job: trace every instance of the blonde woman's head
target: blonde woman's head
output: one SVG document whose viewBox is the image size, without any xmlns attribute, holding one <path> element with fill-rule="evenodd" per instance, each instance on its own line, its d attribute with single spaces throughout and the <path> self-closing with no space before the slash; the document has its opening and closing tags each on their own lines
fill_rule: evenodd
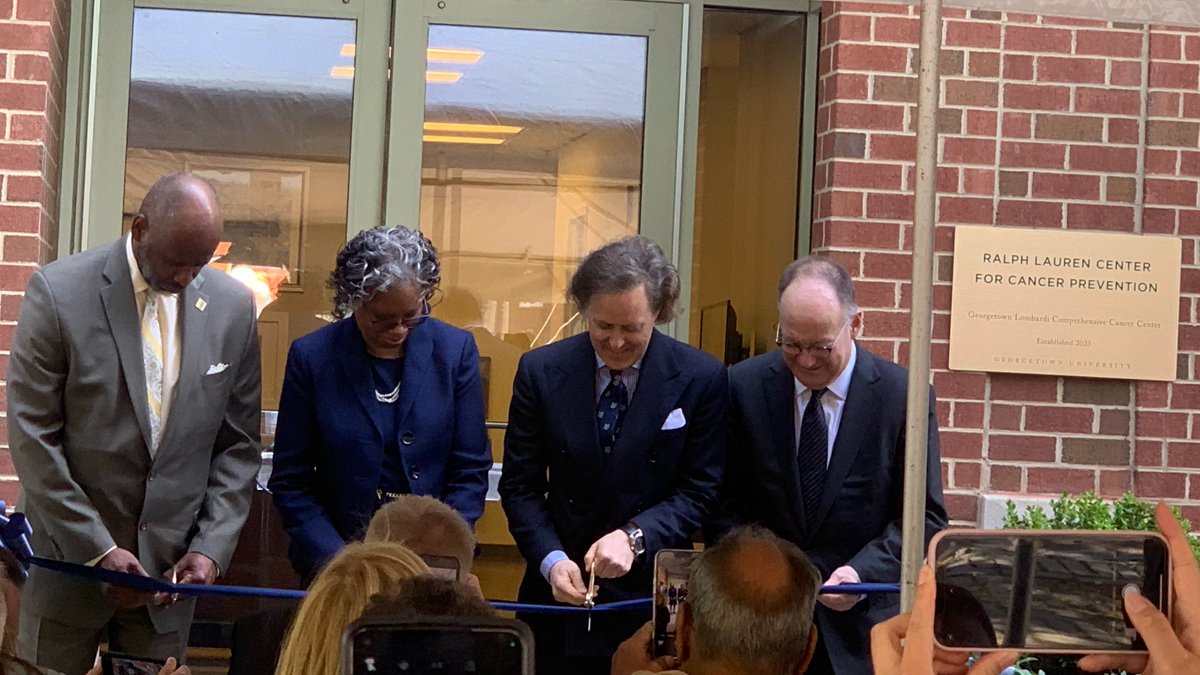
<svg viewBox="0 0 1200 675">
<path fill-rule="evenodd" d="M 429 569 L 417 554 L 400 544 L 389 542 L 350 543 L 323 568 L 314 580 L 290 628 L 282 650 L 276 675 L 338 675 L 341 636 L 348 625 L 362 616 L 363 611 L 372 595 L 393 593 L 401 580 L 429 573 Z"/>
</svg>

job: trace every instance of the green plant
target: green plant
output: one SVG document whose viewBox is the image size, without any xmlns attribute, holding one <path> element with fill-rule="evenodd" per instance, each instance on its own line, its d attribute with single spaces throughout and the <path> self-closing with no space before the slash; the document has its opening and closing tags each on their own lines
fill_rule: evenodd
<svg viewBox="0 0 1200 675">
<path fill-rule="evenodd" d="M 1127 493 L 1109 505 L 1092 491 L 1075 496 L 1065 493 L 1059 498 L 1051 502 L 1049 515 L 1041 506 L 1026 507 L 1024 514 L 1019 514 L 1016 506 L 1010 499 L 1007 503 L 1003 526 L 1007 529 L 1061 529 L 1155 531 L 1154 504 Z M 1191 532 L 1191 522 L 1183 517 L 1178 507 L 1172 507 L 1173 513 L 1185 532 Z M 1200 560 L 1200 538 L 1189 534 L 1189 540 L 1194 554 Z"/>
<path fill-rule="evenodd" d="M 1128 493 L 1109 505 L 1092 491 L 1075 496 L 1066 493 L 1051 502 L 1049 515 L 1041 506 L 1026 507 L 1024 514 L 1020 514 L 1011 499 L 1007 503 L 1003 526 L 1007 529 L 1043 529 L 1157 531 L 1154 517 L 1155 505 Z M 1030 655 L 1022 657 L 1013 671 L 1016 675 L 1063 675 L 1076 673 L 1074 659 Z M 1185 532 L 1191 532 L 1191 522 L 1183 517 L 1177 507 L 1173 507 L 1173 513 Z M 1200 560 L 1200 538 L 1188 534 L 1193 554 Z"/>
</svg>

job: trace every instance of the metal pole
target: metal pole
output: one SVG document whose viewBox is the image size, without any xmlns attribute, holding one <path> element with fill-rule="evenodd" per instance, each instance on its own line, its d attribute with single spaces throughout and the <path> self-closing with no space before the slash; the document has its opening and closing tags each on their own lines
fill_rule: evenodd
<svg viewBox="0 0 1200 675">
<path fill-rule="evenodd" d="M 925 554 L 925 507 L 929 390 L 931 319 L 931 292 L 933 271 L 934 229 L 936 210 L 937 131 L 940 83 L 939 61 L 942 25 L 941 0 L 922 0 L 917 118 L 917 146 L 912 268 L 912 296 L 906 432 L 902 562 L 902 611 L 910 611 L 914 600 L 917 575 Z"/>
</svg>

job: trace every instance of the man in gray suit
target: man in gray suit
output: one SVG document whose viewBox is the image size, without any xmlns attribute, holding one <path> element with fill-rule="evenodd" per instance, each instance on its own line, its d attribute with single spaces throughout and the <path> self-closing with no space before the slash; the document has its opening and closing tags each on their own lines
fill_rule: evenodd
<svg viewBox="0 0 1200 675">
<path fill-rule="evenodd" d="M 222 219 L 215 194 L 204 180 L 176 173 L 153 185 L 133 220 L 131 234 L 109 246 L 73 255 L 36 270 L 28 285 L 12 347 L 8 380 L 8 428 L 12 457 L 23 488 L 21 504 L 33 527 L 32 547 L 38 555 L 135 574 L 177 579 L 181 583 L 211 584 L 229 562 L 247 512 L 259 464 L 260 358 L 253 299 L 247 289 L 224 273 L 206 267 L 222 234 Z M 23 657 L 64 673 L 82 673 L 92 666 L 98 644 L 106 638 L 112 650 L 153 657 L 183 656 L 195 602 L 123 592 L 34 567 L 23 593 L 18 647 Z"/>
</svg>

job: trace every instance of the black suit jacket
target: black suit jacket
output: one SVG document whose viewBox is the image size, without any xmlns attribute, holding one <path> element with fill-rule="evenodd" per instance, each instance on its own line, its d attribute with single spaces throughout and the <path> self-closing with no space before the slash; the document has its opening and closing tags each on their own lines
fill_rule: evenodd
<svg viewBox="0 0 1200 675">
<path fill-rule="evenodd" d="M 553 603 L 551 588 L 538 571 L 540 563 L 550 551 L 562 550 L 583 569 L 583 555 L 597 539 L 633 520 L 645 535 L 646 552 L 625 577 L 605 581 L 599 603 L 650 595 L 654 554 L 662 548 L 692 548 L 692 535 L 718 503 L 718 489 L 724 464 L 728 386 L 726 369 L 709 355 L 655 331 L 640 368 L 637 384 L 612 455 L 602 455 L 596 428 L 596 355 L 586 333 L 525 353 L 518 366 L 505 441 L 505 456 L 499 490 L 513 536 L 528 565 L 518 598 L 524 602 Z M 678 408 L 687 422 L 676 429 L 662 429 L 670 413 Z"/>
<path fill-rule="evenodd" d="M 758 522 L 804 549 L 824 577 L 845 564 L 857 570 L 863 582 L 896 583 L 900 578 L 907 371 L 859 347 L 814 527 L 807 529 L 799 483 L 794 424 L 795 379 L 777 351 L 735 365 L 730 371 L 731 398 L 729 456 L 722 511 L 710 532 L 711 537 L 741 523 Z M 846 612 L 833 612 L 818 604 L 817 621 L 834 667 L 840 673 L 870 673 L 869 627 L 899 612 L 898 596 L 873 595 Z M 931 394 L 928 441 L 925 543 L 948 523 L 943 503 L 935 400 Z"/>
</svg>

